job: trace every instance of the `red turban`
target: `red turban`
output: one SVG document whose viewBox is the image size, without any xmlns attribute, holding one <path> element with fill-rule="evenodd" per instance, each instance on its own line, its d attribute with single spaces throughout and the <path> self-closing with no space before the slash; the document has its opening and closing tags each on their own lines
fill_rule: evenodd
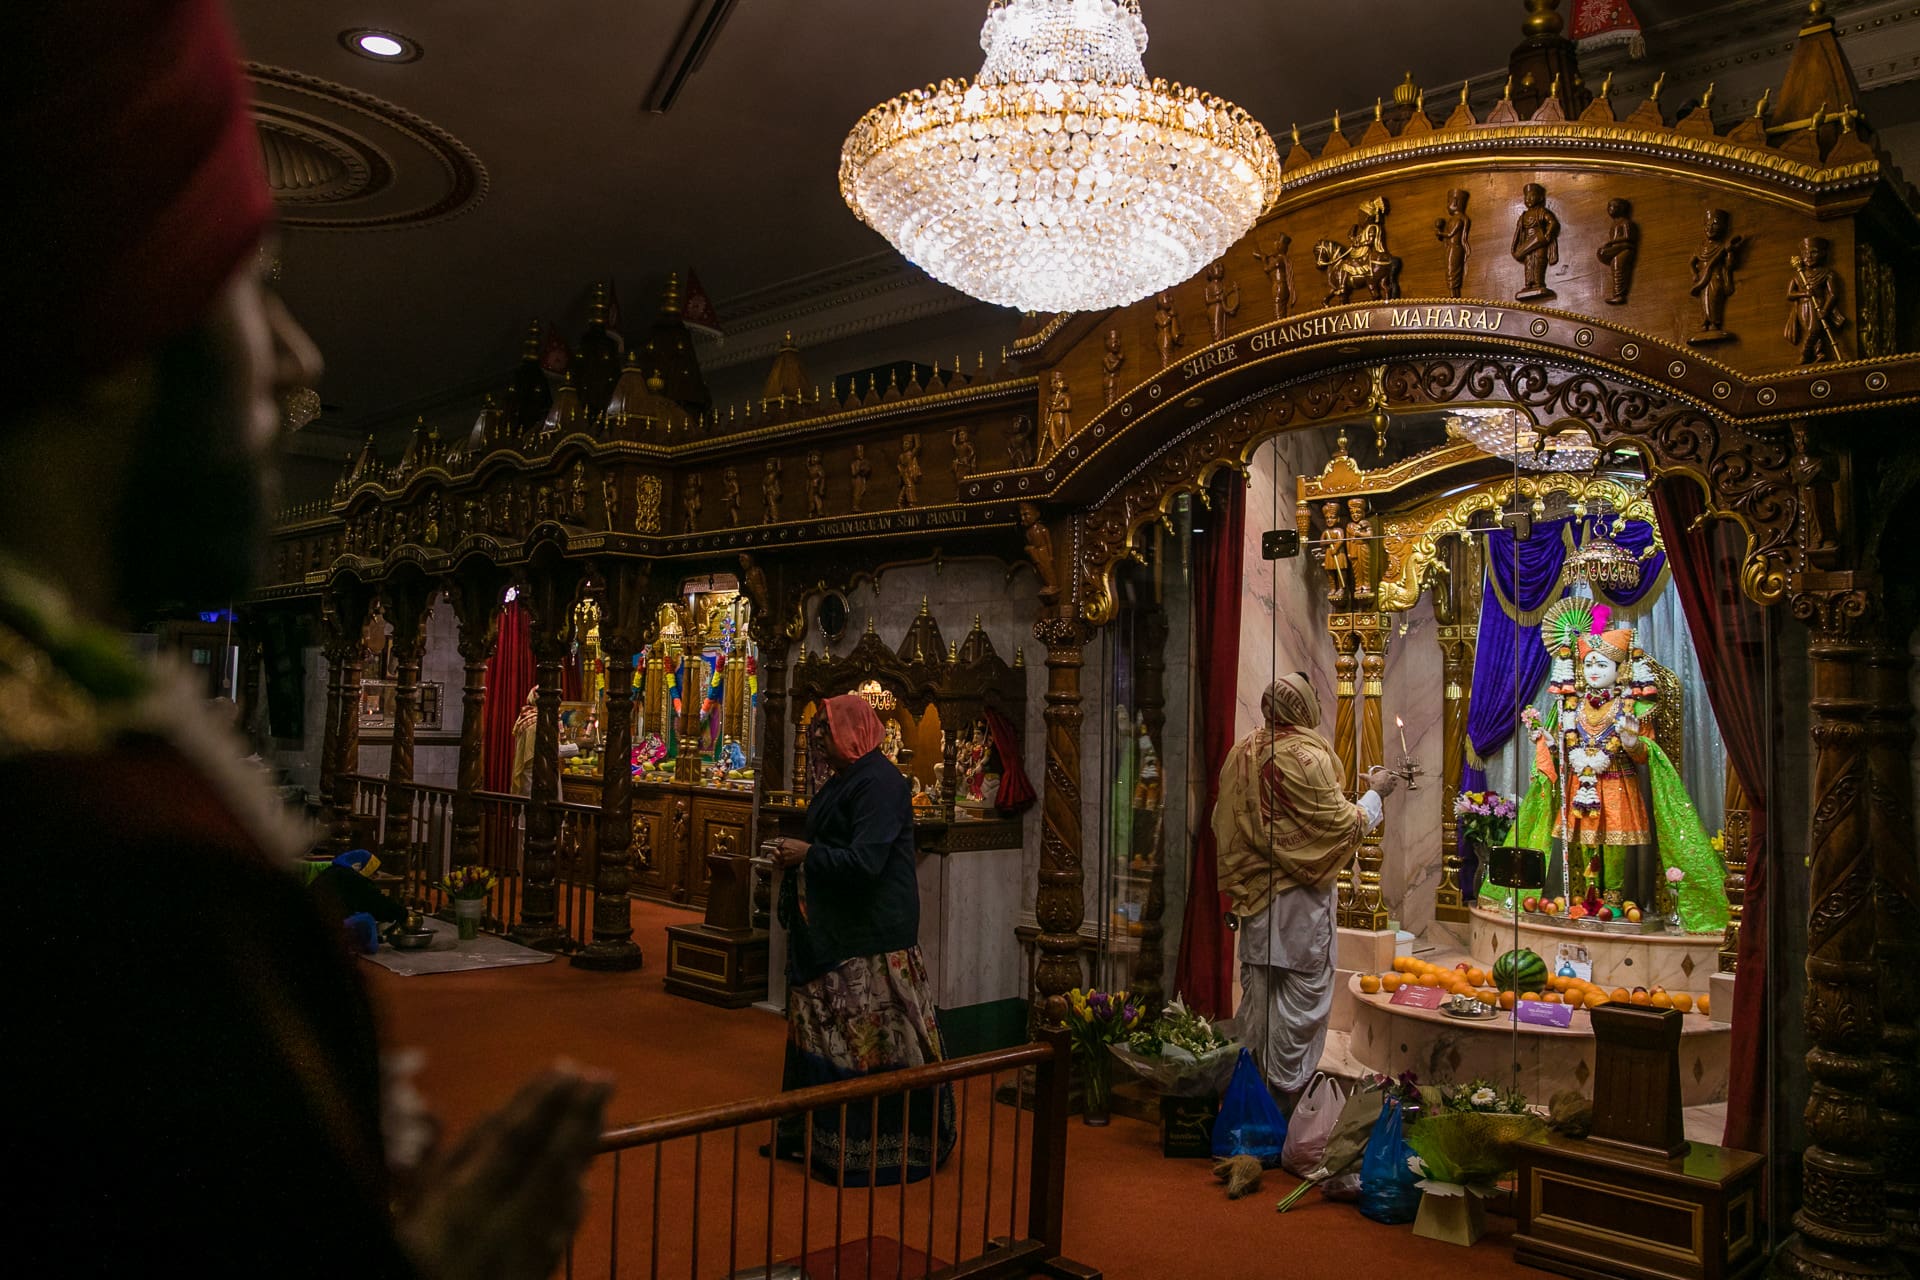
<svg viewBox="0 0 1920 1280">
<path fill-rule="evenodd" d="M 885 730 L 869 702 L 863 697 L 850 694 L 828 698 L 823 705 L 828 735 L 836 754 L 849 762 L 857 760 L 880 746 L 885 736 Z"/>
<path fill-rule="evenodd" d="M 256 245 L 270 221 L 271 206 L 237 49 L 219 0 L 78 0 L 70 4 L 26 6 L 11 22 L 1 123 L 15 222 L 3 281 L 7 330 L 4 350 L 49 391 L 110 369 L 194 328 Z"/>
</svg>

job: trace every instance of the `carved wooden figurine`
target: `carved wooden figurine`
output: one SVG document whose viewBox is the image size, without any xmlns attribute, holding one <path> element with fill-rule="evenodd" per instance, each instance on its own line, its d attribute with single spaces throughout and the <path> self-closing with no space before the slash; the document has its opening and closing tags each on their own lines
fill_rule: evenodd
<svg viewBox="0 0 1920 1280">
<path fill-rule="evenodd" d="M 1346 603 L 1350 583 L 1349 558 L 1347 553 L 1345 528 L 1342 521 L 1340 504 L 1335 500 L 1324 503 L 1322 514 L 1323 536 L 1320 544 L 1322 563 L 1328 579 L 1328 599 L 1337 607 L 1343 607 Z"/>
<path fill-rule="evenodd" d="M 764 522 L 770 524 L 779 522 L 782 493 L 782 463 L 778 457 L 768 457 L 764 464 L 762 485 Z"/>
<path fill-rule="evenodd" d="M 1598 260 L 1609 269 L 1609 286 L 1605 302 L 1620 305 L 1627 303 L 1634 260 L 1637 255 L 1638 227 L 1632 219 L 1630 201 L 1616 197 L 1608 201 L 1607 212 L 1610 223 L 1608 238 L 1597 251 Z"/>
<path fill-rule="evenodd" d="M 1263 250 L 1257 247 L 1253 251 L 1256 260 L 1270 280 L 1275 320 L 1282 319 L 1289 315 L 1296 297 L 1294 281 L 1289 256 L 1290 236 L 1282 234 L 1277 243 L 1270 244 Z"/>
<path fill-rule="evenodd" d="M 703 502 L 703 477 L 696 473 L 686 477 L 683 494 L 684 531 L 688 533 L 697 532 L 699 525 L 699 518 Z"/>
<path fill-rule="evenodd" d="M 1178 318 L 1175 312 L 1170 291 L 1163 290 L 1157 297 L 1154 319 L 1156 343 L 1164 369 L 1171 363 L 1173 351 L 1183 344 Z"/>
<path fill-rule="evenodd" d="M 644 474 L 637 477 L 635 483 L 635 505 L 633 527 L 637 532 L 658 533 L 662 526 L 662 482 L 658 475 Z"/>
<path fill-rule="evenodd" d="M 1745 237 L 1729 234 L 1730 220 L 1726 210 L 1708 210 L 1705 216 L 1705 242 L 1690 260 L 1693 276 L 1690 292 L 1702 300 L 1702 321 L 1700 329 L 1687 338 L 1691 345 L 1702 345 L 1724 341 L 1735 336 L 1724 329 L 1725 303 L 1735 289 L 1734 272 L 1739 254 L 1745 243 Z"/>
<path fill-rule="evenodd" d="M 826 500 L 827 478 L 821 455 L 818 450 L 810 450 L 806 458 L 808 505 L 808 519 L 820 519 L 826 514 Z"/>
<path fill-rule="evenodd" d="M 1541 184 L 1529 183 L 1523 188 L 1523 209 L 1516 221 L 1511 256 L 1524 268 L 1524 285 L 1515 295 L 1516 300 L 1526 301 L 1552 299 L 1556 294 L 1545 285 L 1547 268 L 1558 263 L 1559 220 L 1546 204 L 1546 190 Z"/>
<path fill-rule="evenodd" d="M 1791 258 L 1792 274 L 1788 289 L 1789 312 L 1784 332 L 1787 341 L 1798 348 L 1800 363 L 1807 364 L 1840 359 L 1843 355 L 1837 332 L 1845 325 L 1845 317 L 1839 313 L 1838 278 L 1827 264 L 1830 243 L 1824 238 L 1810 237 L 1802 241 L 1802 253 Z"/>
<path fill-rule="evenodd" d="M 1451 296 L 1457 298 L 1462 294 L 1467 260 L 1470 255 L 1471 217 L 1465 212 L 1470 194 L 1461 188 L 1448 191 L 1447 212 L 1445 216 L 1435 221 L 1435 234 L 1442 247 L 1446 281 Z"/>
<path fill-rule="evenodd" d="M 1397 280 L 1402 263 L 1388 251 L 1384 220 L 1390 207 L 1384 197 L 1375 197 L 1360 206 L 1361 221 L 1350 227 L 1348 244 L 1343 246 L 1328 238 L 1317 242 L 1314 249 L 1315 266 L 1325 273 L 1328 287 L 1325 304 L 1347 303 L 1355 287 L 1365 287 L 1375 301 L 1392 300 L 1399 296 Z"/>
<path fill-rule="evenodd" d="M 924 475 L 920 460 L 921 441 L 918 433 L 909 433 L 903 436 L 896 465 L 900 485 L 897 505 L 902 508 L 910 508 L 918 505 L 918 486 Z"/>
<path fill-rule="evenodd" d="M 1039 597 L 1043 603 L 1051 604 L 1058 600 L 1059 594 L 1051 535 L 1037 507 L 1030 503 L 1020 503 L 1019 515 L 1024 529 L 1028 556 L 1034 567 L 1040 584 Z"/>
<path fill-rule="evenodd" d="M 1007 430 L 1007 448 L 1010 465 L 1015 469 L 1031 467 L 1034 461 L 1034 434 L 1032 420 L 1025 414 L 1018 416 Z"/>
<path fill-rule="evenodd" d="M 567 516 L 573 523 L 585 523 L 588 498 L 585 467 L 583 461 L 576 460 L 571 472 L 570 483 L 568 491 Z"/>
<path fill-rule="evenodd" d="M 977 452 L 972 442 L 970 430 L 964 426 L 954 428 L 952 435 L 953 457 L 951 466 L 956 483 L 956 489 L 977 470 Z"/>
<path fill-rule="evenodd" d="M 867 458 L 864 444 L 855 444 L 849 470 L 852 492 L 851 511 L 858 512 L 863 510 L 864 501 L 872 474 L 872 466 Z"/>
<path fill-rule="evenodd" d="M 726 517 L 727 527 L 734 527 L 740 524 L 741 491 L 737 469 L 731 465 L 724 469 L 722 476 L 722 501 Z"/>
<path fill-rule="evenodd" d="M 1119 329 L 1110 329 L 1106 337 L 1103 364 L 1104 373 L 1103 380 L 1104 406 L 1112 406 L 1116 397 L 1117 373 L 1126 361 L 1122 350 Z"/>
<path fill-rule="evenodd" d="M 1071 400 L 1064 373 L 1055 370 L 1051 377 L 1051 389 L 1048 406 L 1047 452 L 1049 456 L 1061 449 L 1071 432 Z"/>
<path fill-rule="evenodd" d="M 1353 600 L 1357 606 L 1370 602 L 1374 599 L 1373 567 L 1373 526 L 1368 514 L 1366 501 L 1362 498 L 1351 498 L 1348 503 L 1349 519 L 1345 531 L 1345 550 L 1350 566 Z"/>
<path fill-rule="evenodd" d="M 1213 342 L 1223 341 L 1227 335 L 1228 322 L 1237 312 L 1240 302 L 1238 283 L 1226 281 L 1226 269 L 1223 261 L 1216 261 L 1206 270 L 1206 282 L 1203 288 L 1203 302 L 1207 310 Z"/>
<path fill-rule="evenodd" d="M 610 472 L 602 474 L 602 490 L 606 529 L 610 532 L 618 529 L 618 515 L 619 497 L 617 476 Z"/>
</svg>

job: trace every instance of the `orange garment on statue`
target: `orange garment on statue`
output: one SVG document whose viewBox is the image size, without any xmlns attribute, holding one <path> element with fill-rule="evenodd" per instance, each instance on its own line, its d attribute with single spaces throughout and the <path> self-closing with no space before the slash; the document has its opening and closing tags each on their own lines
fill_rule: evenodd
<svg viewBox="0 0 1920 1280">
<path fill-rule="evenodd" d="M 1575 808 L 1562 792 L 1555 816 L 1554 836 L 1578 847 L 1650 845 L 1654 842 L 1653 823 L 1639 774 L 1632 766 L 1644 763 L 1647 756 L 1644 741 L 1649 735 L 1643 726 L 1640 743 L 1626 749 L 1615 734 L 1608 733 L 1601 742 L 1614 763 L 1595 779 L 1600 804 L 1596 812 L 1584 813 Z M 1597 709 L 1583 697 L 1577 712 L 1591 735 L 1616 718 L 1618 698 L 1611 698 Z M 1544 736 L 1536 744 L 1536 769 L 1558 782 L 1558 762 L 1549 737 Z"/>
</svg>

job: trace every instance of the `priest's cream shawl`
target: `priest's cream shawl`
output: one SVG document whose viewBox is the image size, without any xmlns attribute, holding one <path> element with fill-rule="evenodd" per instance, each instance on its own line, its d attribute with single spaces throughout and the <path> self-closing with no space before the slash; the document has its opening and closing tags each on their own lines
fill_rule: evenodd
<svg viewBox="0 0 1920 1280">
<path fill-rule="evenodd" d="M 1255 730 L 1231 750 L 1222 769 L 1220 793 L 1212 818 L 1218 856 L 1218 880 L 1235 914 L 1247 916 L 1264 909 L 1277 894 L 1300 888 L 1325 891 L 1354 854 L 1365 832 L 1365 812 L 1342 791 L 1342 772 L 1330 747 L 1317 733 L 1291 724 Z"/>
</svg>

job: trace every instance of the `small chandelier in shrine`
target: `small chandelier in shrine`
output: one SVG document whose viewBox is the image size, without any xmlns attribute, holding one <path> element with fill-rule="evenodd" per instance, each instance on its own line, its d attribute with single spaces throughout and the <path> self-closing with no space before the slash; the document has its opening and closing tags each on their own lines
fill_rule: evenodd
<svg viewBox="0 0 1920 1280">
<path fill-rule="evenodd" d="M 1586 581 L 1593 589 L 1616 593 L 1629 590 L 1638 585 L 1642 572 L 1642 561 L 1651 557 L 1655 547 L 1650 543 L 1642 556 L 1636 556 L 1607 533 L 1603 523 L 1597 521 L 1582 544 L 1568 556 L 1563 573 L 1565 581 Z M 1616 535 L 1624 522 L 1616 519 L 1613 530 Z"/>
<path fill-rule="evenodd" d="M 992 0 L 980 39 L 987 58 L 975 81 L 949 80 L 901 95 L 868 111 L 843 145 L 839 176 L 842 197 L 857 215 L 930 275 L 980 300 L 1037 312 L 1093 310 L 1126 305 L 1193 276 L 1237 241 L 1280 194 L 1279 155 L 1266 129 L 1235 105 L 1194 89 L 1146 77 L 1142 61 L 1147 35 L 1138 0 Z"/>
<path fill-rule="evenodd" d="M 874 679 L 868 679 L 860 684 L 855 692 L 869 703 L 876 713 L 890 711 L 897 705 L 895 696 Z"/>
</svg>

